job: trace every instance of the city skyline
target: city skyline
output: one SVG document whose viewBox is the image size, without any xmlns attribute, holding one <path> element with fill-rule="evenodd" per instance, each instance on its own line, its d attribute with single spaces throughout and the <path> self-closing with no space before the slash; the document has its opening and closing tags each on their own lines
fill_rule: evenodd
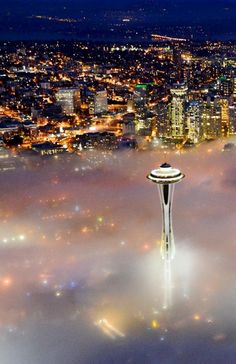
<svg viewBox="0 0 236 364">
<path fill-rule="evenodd" d="M 89 44 L 82 42 L 31 43 L 17 42 L 0 44 L 1 50 L 0 127 L 1 145 L 9 147 L 18 146 L 17 153 L 38 153 L 42 155 L 64 153 L 80 153 L 88 149 L 121 150 L 125 148 L 144 149 L 175 149 L 179 152 L 185 148 L 195 147 L 202 143 L 225 137 L 225 148 L 233 148 L 234 144 L 227 143 L 227 137 L 236 134 L 236 45 L 232 43 L 208 42 L 196 43 L 183 40 L 169 38 L 159 40 L 147 45 Z"/>
<path fill-rule="evenodd" d="M 236 234 L 235 216 L 236 164 L 236 0 L 157 0 L 137 0 L 113 2 L 106 0 L 10 0 L 1 4 L 0 19 L 0 186 L 1 194 L 0 217 L 0 364 L 234 364 L 236 352 L 235 284 Z"/>
</svg>

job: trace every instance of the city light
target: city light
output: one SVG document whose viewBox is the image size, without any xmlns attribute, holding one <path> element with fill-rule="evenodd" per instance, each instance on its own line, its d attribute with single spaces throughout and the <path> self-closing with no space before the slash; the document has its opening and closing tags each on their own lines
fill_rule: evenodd
<svg viewBox="0 0 236 364">
<path fill-rule="evenodd" d="M 160 1 L 74 1 L 67 0 L 1 2 L 0 52 L 0 364 L 204 364 L 234 364 L 236 355 L 236 293 L 234 289 L 236 273 L 236 203 L 236 58 L 235 1 L 187 1 L 182 0 Z"/>
</svg>

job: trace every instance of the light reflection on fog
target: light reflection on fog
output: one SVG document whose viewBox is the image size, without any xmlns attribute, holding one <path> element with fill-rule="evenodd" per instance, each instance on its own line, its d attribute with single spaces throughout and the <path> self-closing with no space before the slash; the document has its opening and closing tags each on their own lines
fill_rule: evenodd
<svg viewBox="0 0 236 364">
<path fill-rule="evenodd" d="M 222 152 L 222 141 L 206 144 L 184 153 L 148 151 L 112 154 L 90 153 L 82 158 L 75 156 L 66 156 L 56 159 L 22 158 L 15 171 L 3 172 L 0 176 L 1 196 L 0 217 L 0 364 L 56 364 L 165 363 L 211 363 L 233 362 L 236 351 L 236 294 L 235 290 L 236 272 L 236 207 L 235 203 L 236 181 L 235 152 Z M 171 266 L 171 280 L 169 288 L 165 286 L 164 262 L 160 259 L 159 248 L 161 229 L 161 213 L 158 193 L 154 185 L 146 180 L 146 174 L 166 160 L 186 173 L 186 179 L 175 187 L 173 218 L 177 254 Z M 166 289 L 171 296 L 169 307 L 164 309 Z"/>
</svg>

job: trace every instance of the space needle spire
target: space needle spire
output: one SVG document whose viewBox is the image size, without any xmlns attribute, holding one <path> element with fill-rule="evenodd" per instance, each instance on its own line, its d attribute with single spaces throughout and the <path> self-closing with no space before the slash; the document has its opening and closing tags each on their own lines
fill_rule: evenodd
<svg viewBox="0 0 236 364">
<path fill-rule="evenodd" d="M 162 227 L 161 250 L 161 255 L 163 259 L 169 261 L 173 259 L 175 255 L 175 247 L 173 231 L 172 224 L 172 207 L 174 188 L 175 184 L 181 181 L 185 176 L 178 169 L 172 168 L 170 164 L 164 162 L 159 168 L 152 171 L 147 177 L 150 180 L 157 184 L 158 184 L 162 210 L 163 225 Z"/>
</svg>

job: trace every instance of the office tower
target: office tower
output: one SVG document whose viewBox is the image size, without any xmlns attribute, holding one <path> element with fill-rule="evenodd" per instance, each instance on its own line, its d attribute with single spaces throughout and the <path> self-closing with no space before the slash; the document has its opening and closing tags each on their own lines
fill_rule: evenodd
<svg viewBox="0 0 236 364">
<path fill-rule="evenodd" d="M 170 167 L 172 166 L 164 162 L 159 168 L 154 170 L 148 175 L 148 179 L 149 179 L 158 185 L 162 209 L 163 222 L 161 244 L 161 255 L 163 259 L 169 260 L 174 258 L 175 252 L 175 247 L 173 231 L 172 224 L 172 205 L 174 189 L 174 185 L 182 180 L 185 176 L 177 169 Z"/>
<path fill-rule="evenodd" d="M 233 92 L 233 83 L 230 78 L 227 78 L 223 76 L 219 79 L 219 91 L 220 95 L 224 97 L 228 97 L 232 96 Z"/>
<path fill-rule="evenodd" d="M 133 99 L 129 99 L 127 103 L 127 112 L 129 113 L 133 113 L 135 110 L 134 106 L 134 102 Z"/>
<path fill-rule="evenodd" d="M 223 136 L 227 137 L 229 134 L 230 125 L 229 114 L 229 101 L 227 98 L 223 98 L 220 100 L 221 114 L 221 132 L 222 136 Z"/>
<path fill-rule="evenodd" d="M 180 80 L 182 79 L 182 64 L 181 51 L 178 46 L 173 48 L 173 62 L 175 65 L 176 70 L 175 71 L 175 79 Z"/>
<path fill-rule="evenodd" d="M 202 140 L 203 136 L 203 131 L 200 114 L 200 103 L 197 101 L 192 101 L 188 103 L 186 114 L 187 134 L 188 139 L 191 143 L 195 144 L 200 142 Z"/>
<path fill-rule="evenodd" d="M 108 109 L 108 105 L 107 92 L 106 90 L 101 90 L 103 91 L 97 91 L 94 96 L 94 114 L 96 115 L 100 115 L 106 113 L 107 113 Z"/>
<path fill-rule="evenodd" d="M 147 85 L 138 84 L 135 88 L 133 98 L 135 111 L 136 113 L 136 123 L 137 131 L 141 131 L 145 129 L 146 119 L 146 115 L 148 110 L 147 105 L 148 101 L 147 94 Z"/>
<path fill-rule="evenodd" d="M 201 117 L 203 128 L 204 134 L 204 138 L 208 140 L 216 139 L 220 137 L 221 135 L 221 110 L 219 98 L 214 96 L 208 95 L 203 101 L 201 107 Z"/>
<path fill-rule="evenodd" d="M 130 134 L 134 135 L 135 133 L 135 114 L 133 113 L 128 113 L 123 116 L 123 135 Z"/>
<path fill-rule="evenodd" d="M 136 115 L 136 123 L 137 131 L 138 131 L 140 135 L 146 136 L 150 136 L 153 135 L 153 132 L 156 136 L 156 128 L 157 122 L 156 115 L 153 113 L 149 111 L 146 111 L 142 116 L 140 115 Z"/>
<path fill-rule="evenodd" d="M 181 55 L 182 59 L 183 59 L 182 66 L 182 78 L 186 84 L 190 84 L 189 83 L 193 78 L 193 64 L 191 59 L 191 55 L 186 54 L 185 58 L 183 58 L 184 57 L 184 54 Z"/>
<path fill-rule="evenodd" d="M 170 90 L 172 97 L 171 101 L 169 105 L 169 118 L 171 126 L 171 137 L 175 139 L 181 139 L 185 136 L 186 130 L 185 131 L 186 125 L 186 118 L 185 111 L 186 107 L 187 87 L 185 84 L 176 84 Z"/>
<path fill-rule="evenodd" d="M 79 106 L 80 102 L 80 90 L 71 88 L 67 88 L 69 89 L 63 89 L 59 90 L 56 94 L 56 99 L 57 103 L 61 106 L 63 114 L 73 114 Z"/>
<path fill-rule="evenodd" d="M 158 137 L 162 138 L 166 138 L 170 136 L 170 123 L 168 117 L 168 103 L 166 102 L 161 101 L 157 106 L 156 112 L 157 114 L 157 133 Z"/>
<path fill-rule="evenodd" d="M 233 101 L 236 102 L 236 76 L 234 76 L 233 79 Z"/>
<path fill-rule="evenodd" d="M 229 106 L 229 134 L 235 134 L 236 132 L 236 104 L 234 104 Z"/>
<path fill-rule="evenodd" d="M 136 116 L 135 121 L 136 119 L 136 128 L 140 135 L 146 136 L 150 136 L 153 134 L 157 135 L 156 134 L 156 115 L 149 110 L 149 85 L 147 84 L 138 84 L 135 88 L 134 93 L 134 97 L 133 97 Z"/>
<path fill-rule="evenodd" d="M 137 84 L 134 91 L 134 97 L 133 97 L 135 109 L 138 114 L 141 114 L 146 111 L 147 106 L 148 102 L 148 85 L 144 84 Z"/>
</svg>

